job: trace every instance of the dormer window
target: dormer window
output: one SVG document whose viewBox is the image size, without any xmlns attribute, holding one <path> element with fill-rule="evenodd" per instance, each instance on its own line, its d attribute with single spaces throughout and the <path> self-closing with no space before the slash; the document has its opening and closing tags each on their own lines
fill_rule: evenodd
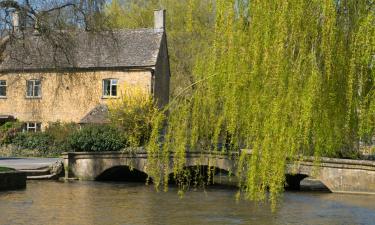
<svg viewBox="0 0 375 225">
<path fill-rule="evenodd" d="M 27 91 L 26 96 L 29 98 L 40 98 L 41 96 L 41 81 L 39 80 L 28 80 L 26 86 L 27 84 Z"/>
<path fill-rule="evenodd" d="M 118 92 L 117 88 L 118 84 L 118 80 L 116 79 L 104 79 L 103 82 L 103 97 L 117 97 L 118 93 L 116 92 Z"/>
<path fill-rule="evenodd" d="M 7 94 L 6 92 L 7 90 L 7 82 L 4 80 L 0 80 L 0 98 L 5 98 Z"/>
</svg>

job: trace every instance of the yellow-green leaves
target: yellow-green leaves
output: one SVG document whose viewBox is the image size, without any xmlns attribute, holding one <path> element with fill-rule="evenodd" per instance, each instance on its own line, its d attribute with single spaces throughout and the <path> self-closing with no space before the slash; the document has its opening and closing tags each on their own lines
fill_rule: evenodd
<svg viewBox="0 0 375 225">
<path fill-rule="evenodd" d="M 157 107 L 154 101 L 148 92 L 142 88 L 125 85 L 121 94 L 120 98 L 116 99 L 112 99 L 109 103 L 109 112 L 111 121 L 114 126 L 118 127 L 123 134 L 126 138 L 129 146 L 133 147 L 137 147 L 145 145 L 148 141 L 151 131 L 152 124 L 156 117 L 158 112 Z"/>
<path fill-rule="evenodd" d="M 242 149 L 252 149 L 252 156 L 242 154 L 238 161 L 239 167 L 237 173 L 240 179 L 239 184 L 241 191 L 247 199 L 262 201 L 268 199 L 274 208 L 286 182 L 284 175 L 288 159 L 297 159 L 302 155 L 341 157 L 350 157 L 352 153 L 358 151 L 358 144 L 361 139 L 374 136 L 375 116 L 375 77 L 374 6 L 367 1 L 299 0 L 265 0 L 239 1 L 216 0 L 213 44 L 195 64 L 193 77 L 196 84 L 185 98 L 179 97 L 178 103 L 170 107 L 169 115 L 166 119 L 166 127 L 160 134 L 159 142 L 151 144 L 167 150 L 175 157 L 173 168 L 176 174 L 180 174 L 185 160 L 185 153 L 192 149 L 203 152 L 217 150 L 225 152 Z M 165 166 L 169 166 L 170 161 L 165 159 Z M 190 29 L 194 33 L 194 26 Z"/>
</svg>

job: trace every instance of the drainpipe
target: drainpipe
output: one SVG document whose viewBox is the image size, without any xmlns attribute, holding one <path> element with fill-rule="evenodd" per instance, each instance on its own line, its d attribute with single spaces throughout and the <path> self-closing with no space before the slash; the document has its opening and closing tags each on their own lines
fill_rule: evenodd
<svg viewBox="0 0 375 225">
<path fill-rule="evenodd" d="M 152 70 L 151 73 L 151 93 L 152 97 L 154 97 L 155 89 L 155 70 Z"/>
</svg>

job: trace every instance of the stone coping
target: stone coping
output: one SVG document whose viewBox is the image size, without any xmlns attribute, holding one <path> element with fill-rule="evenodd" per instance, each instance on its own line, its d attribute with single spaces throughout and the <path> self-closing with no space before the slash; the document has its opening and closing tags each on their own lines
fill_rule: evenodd
<svg viewBox="0 0 375 225">
<path fill-rule="evenodd" d="M 75 157 L 79 157 L 79 158 L 87 156 L 97 157 L 104 156 L 119 157 L 127 155 L 130 156 L 138 155 L 139 156 L 143 156 L 147 155 L 147 151 L 143 148 L 135 148 L 133 149 L 126 149 L 122 151 L 117 151 L 95 152 L 66 152 L 62 154 L 62 158 L 67 159 L 69 155 Z M 358 165 L 363 166 L 371 167 L 375 167 L 375 161 L 367 160 L 342 159 L 338 158 L 331 158 L 323 157 L 319 158 L 311 157 L 301 157 L 300 159 L 295 160 L 296 163 L 300 162 L 309 163 L 327 164 L 327 163 L 332 164 Z M 207 152 L 191 151 L 186 153 L 189 155 L 198 155 L 202 154 L 218 156 L 238 156 L 241 152 L 232 152 L 228 154 L 218 151 Z M 251 154 L 251 151 L 247 150 L 245 151 L 249 154 Z"/>
</svg>

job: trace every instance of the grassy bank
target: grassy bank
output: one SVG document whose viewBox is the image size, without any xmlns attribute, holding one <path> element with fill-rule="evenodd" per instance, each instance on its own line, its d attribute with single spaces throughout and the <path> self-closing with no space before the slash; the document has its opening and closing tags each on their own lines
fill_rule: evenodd
<svg viewBox="0 0 375 225">
<path fill-rule="evenodd" d="M 5 167 L 0 167 L 0 172 L 3 172 L 12 171 L 13 169 Z"/>
</svg>

